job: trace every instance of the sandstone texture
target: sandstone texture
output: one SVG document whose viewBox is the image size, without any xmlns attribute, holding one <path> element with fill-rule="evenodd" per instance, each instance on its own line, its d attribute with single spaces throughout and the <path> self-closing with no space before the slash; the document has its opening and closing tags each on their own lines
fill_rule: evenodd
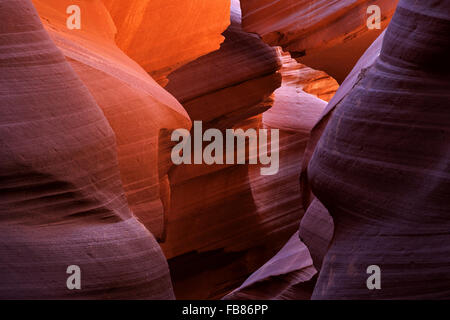
<svg viewBox="0 0 450 320">
<path fill-rule="evenodd" d="M 333 217 L 335 228 L 331 245 L 325 257 L 313 296 L 314 299 L 363 299 L 372 298 L 395 299 L 448 299 L 450 284 L 449 270 L 450 262 L 450 222 L 448 218 L 450 142 L 448 101 L 450 85 L 448 55 L 450 24 L 450 4 L 445 1 L 415 2 L 401 0 L 382 42 L 379 56 L 374 59 L 369 56 L 362 58 L 374 61 L 359 71 L 336 106 L 316 147 L 308 168 L 308 174 L 313 191 Z M 367 290 L 365 284 L 367 277 L 366 270 L 369 265 L 378 265 L 382 272 L 382 290 Z"/>
<path fill-rule="evenodd" d="M 218 50 L 200 58 L 180 68 L 169 76 L 169 83 L 165 88 L 181 102 L 193 121 L 200 120 L 207 125 L 221 129 L 230 128 L 242 121 L 265 111 L 272 105 L 271 94 L 280 86 L 281 76 L 277 71 L 280 67 L 280 62 L 277 57 L 276 50 L 263 43 L 258 36 L 243 31 L 241 27 L 241 15 L 238 1 L 233 0 L 231 8 L 231 24 L 223 34 L 225 40 Z"/>
<path fill-rule="evenodd" d="M 177 297 L 190 298 L 219 298 L 239 285 L 245 277 L 266 262 L 298 228 L 299 220 L 304 211 L 302 205 L 298 180 L 300 173 L 299 162 L 308 139 L 309 131 L 327 103 L 301 89 L 307 89 L 319 96 L 329 98 L 338 87 L 337 82 L 325 74 L 300 65 L 287 54 L 283 54 L 279 48 L 270 48 L 257 37 L 242 30 L 239 3 L 232 1 L 231 26 L 224 32 L 225 40 L 220 49 L 182 67 L 169 75 L 169 83 L 166 87 L 183 105 L 193 121 L 201 120 L 206 128 L 280 129 L 279 170 L 276 175 L 264 176 L 260 173 L 261 165 L 183 165 L 173 168 L 169 174 L 172 193 L 171 212 L 168 219 L 168 240 L 161 244 L 171 267 Z M 307 263 L 306 272 L 300 265 L 292 273 L 305 276 L 292 277 L 292 282 L 309 279 L 314 275 L 312 264 Z M 307 256 L 307 252 L 300 247 L 298 252 L 289 253 L 295 260 Z M 242 296 L 236 291 L 233 297 Z"/>
<path fill-rule="evenodd" d="M 223 299 L 227 300 L 348 299 L 448 299 L 450 295 L 450 223 L 449 216 L 450 182 L 450 115 L 448 106 L 450 87 L 450 3 L 442 0 L 326 0 L 0 0 L 0 299 Z M 69 289 L 73 268 L 81 270 L 81 290 Z M 370 289 L 370 271 L 380 269 L 381 290 Z M 380 7 L 380 28 L 369 28 L 374 13 L 367 10 Z M 79 28 L 70 25 L 71 9 L 80 9 Z M 231 129 L 238 130 L 234 141 L 241 139 L 241 148 L 226 138 Z M 189 137 L 183 146 L 175 139 L 179 132 Z M 181 157 L 191 160 L 181 164 L 174 159 L 182 148 Z M 215 135 L 209 140 L 202 134 L 208 129 Z"/>
<path fill-rule="evenodd" d="M 163 239 L 165 231 L 165 215 L 169 209 L 170 201 L 170 191 L 167 174 L 171 166 L 170 155 L 170 131 L 179 128 L 190 128 L 190 120 L 188 115 L 176 99 L 158 85 L 140 66 L 121 51 L 114 42 L 115 27 L 106 8 L 101 1 L 75 1 L 81 8 L 83 27 L 79 30 L 67 30 L 65 8 L 75 2 L 71 0 L 35 0 L 34 3 L 51 37 L 62 51 L 77 74 L 87 87 L 108 120 L 116 136 L 120 173 L 131 210 L 158 239 Z"/>
<path fill-rule="evenodd" d="M 374 1 L 362 0 L 321 0 L 317 1 L 305 0 L 294 1 L 288 0 L 241 0 L 243 16 L 243 27 L 246 31 L 259 34 L 264 41 L 273 46 L 280 46 L 300 62 L 312 68 L 324 71 L 341 83 L 364 52 L 388 24 L 395 10 L 397 0 L 378 0 Z M 369 29 L 366 22 L 370 17 L 366 9 L 371 5 L 377 5 L 381 10 L 381 29 Z"/>
<path fill-rule="evenodd" d="M 218 49 L 224 39 L 221 33 L 226 29 L 230 22 L 230 0 L 103 0 L 117 28 L 117 34 L 115 38 L 118 46 L 128 55 L 145 69 L 157 81 L 162 84 L 167 84 L 166 76 L 179 67 L 201 56 Z"/>
<path fill-rule="evenodd" d="M 0 7 L 0 124 L 0 187 L 1 191 L 0 204 L 0 298 L 8 299 L 174 299 L 167 263 L 153 236 L 136 219 L 128 208 L 119 173 L 115 135 L 94 98 L 45 31 L 31 2 L 26 0 L 0 0 Z M 82 290 L 68 290 L 66 269 L 72 265 L 78 265 L 82 271 Z"/>
<path fill-rule="evenodd" d="M 172 168 L 169 175 L 171 186 L 171 211 L 168 217 L 167 240 L 161 244 L 168 259 L 176 283 L 175 290 L 179 298 L 219 298 L 231 290 L 275 253 L 294 230 L 300 214 L 286 211 L 261 210 L 255 202 L 251 173 L 253 168 L 259 177 L 259 165 L 183 165 Z M 238 1 L 233 1 L 231 9 L 231 25 L 223 34 L 226 39 L 219 50 L 202 57 L 180 68 L 169 75 L 166 89 L 181 102 L 193 121 L 202 121 L 203 127 L 224 130 L 228 128 L 259 128 L 261 124 L 261 114 L 273 105 L 272 92 L 281 85 L 281 76 L 278 72 L 280 63 L 276 50 L 263 43 L 257 36 L 244 32 L 240 25 L 240 9 Z"/>
<path fill-rule="evenodd" d="M 317 272 L 314 266 L 307 247 L 299 240 L 299 236 L 297 231 L 289 240 L 285 245 L 278 253 L 259 269 L 255 272 L 238 288 L 226 296 L 224 300 L 269 300 L 310 299 L 312 288 L 310 284 L 304 284 L 310 281 Z"/>
<path fill-rule="evenodd" d="M 444 299 L 449 297 L 449 252 L 447 244 L 450 238 L 448 221 L 448 153 L 449 147 L 447 102 L 449 89 L 449 66 L 444 53 L 449 41 L 448 37 L 450 12 L 448 4 L 442 1 L 424 4 L 402 0 L 387 31 L 379 36 L 357 63 L 314 125 L 303 159 L 302 170 L 302 200 L 307 210 L 301 221 L 299 235 L 302 242 L 297 249 L 306 244 L 314 266 L 320 272 L 312 295 L 313 299 Z M 280 276 L 290 263 L 278 263 L 291 255 L 292 238 L 282 250 L 227 297 L 233 299 L 271 298 L 278 299 L 306 297 L 312 281 L 285 281 L 292 273 Z M 379 266 L 382 273 L 382 290 L 367 290 L 367 268 L 372 265 Z M 318 198 L 313 198 L 309 184 Z"/>
<path fill-rule="evenodd" d="M 345 97 L 348 93 L 359 80 L 366 69 L 375 62 L 376 59 L 380 54 L 384 33 L 382 33 L 363 55 L 327 105 L 311 129 L 310 135 L 301 163 L 300 187 L 303 206 L 307 209 L 300 223 L 299 235 L 308 247 L 314 262 L 315 267 L 320 269 L 324 257 L 327 251 L 333 236 L 334 230 L 334 222 L 328 211 L 318 199 L 313 195 L 308 177 L 308 168 L 311 158 L 319 140 L 332 114 L 336 107 Z"/>
<path fill-rule="evenodd" d="M 326 107 L 326 102 L 316 96 L 328 98 L 334 94 L 338 87 L 337 82 L 322 72 L 314 70 L 298 63 L 278 47 L 277 52 L 282 62 L 282 86 L 274 92 L 274 103 L 272 108 L 262 114 L 262 124 L 264 128 L 280 130 L 280 171 L 275 176 L 260 176 L 252 170 L 251 182 L 254 187 L 253 195 L 258 208 L 274 214 L 280 212 L 291 212 L 292 216 L 296 217 L 295 226 L 297 226 L 305 210 L 302 202 L 299 181 L 301 160 L 309 139 L 310 131 Z M 239 287 L 226 296 L 225 299 L 251 299 L 255 300 L 264 299 L 309 299 L 312 294 L 317 272 L 309 251 L 296 232 L 279 252 L 256 271 Z M 317 95 L 305 92 L 306 88 Z"/>
</svg>

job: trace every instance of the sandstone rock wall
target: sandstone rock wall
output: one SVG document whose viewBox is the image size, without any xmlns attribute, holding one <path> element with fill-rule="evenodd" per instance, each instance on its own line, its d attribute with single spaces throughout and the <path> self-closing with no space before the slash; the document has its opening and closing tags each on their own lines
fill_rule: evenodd
<svg viewBox="0 0 450 320">
<path fill-rule="evenodd" d="M 444 1 L 413 1 L 363 0 L 321 1 L 257 0 L 167 0 L 0 0 L 0 298 L 174 299 L 208 299 L 273 299 L 448 298 L 450 257 L 448 216 L 450 145 L 448 102 L 450 85 L 448 55 L 450 27 L 450 5 Z M 262 175 L 263 164 L 248 164 L 255 150 L 247 143 L 247 164 L 193 164 L 173 165 L 171 133 L 176 129 L 191 130 L 193 121 L 201 121 L 204 129 L 278 130 L 279 140 L 279 168 L 274 175 Z M 71 265 L 82 267 L 82 291 L 68 291 L 66 268 Z M 381 267 L 383 290 L 367 290 L 368 265 Z M 366 26 L 368 5 L 381 7 L 381 29 L 371 30 Z M 66 24 L 68 5 L 81 7 L 81 29 L 70 30 Z M 258 147 L 271 149 L 275 140 Z"/>
<path fill-rule="evenodd" d="M 174 299 L 167 263 L 155 239 L 136 219 L 128 208 L 119 173 L 115 135 L 94 98 L 45 31 L 31 2 L 27 0 L 0 0 L 0 50 L 2 54 L 0 58 L 0 191 L 0 298 L 14 299 Z M 65 270 L 72 265 L 80 266 L 82 274 L 82 290 L 69 290 L 66 285 L 68 275 Z"/>
<path fill-rule="evenodd" d="M 259 210 L 263 212 L 270 212 L 272 216 L 279 212 L 291 212 L 296 219 L 295 226 L 297 226 L 305 210 L 302 202 L 299 182 L 299 178 L 301 169 L 300 165 L 309 137 L 310 131 L 325 108 L 327 102 L 303 90 L 307 89 L 319 96 L 329 98 L 339 86 L 336 81 L 322 72 L 314 70 L 298 63 L 287 54 L 278 48 L 277 52 L 282 62 L 282 86 L 274 92 L 274 104 L 272 108 L 262 114 L 262 127 L 280 130 L 280 170 L 276 176 L 260 176 L 255 172 L 251 170 L 251 180 L 255 202 Z M 229 299 L 309 299 L 313 291 L 315 280 L 316 270 L 308 249 L 299 237 L 298 232 L 293 235 L 283 248 L 237 288 L 224 298 Z"/>
<path fill-rule="evenodd" d="M 397 0 L 378 0 L 374 1 L 362 0 L 342 0 L 336 1 L 322 0 L 318 1 L 304 0 L 299 1 L 281 0 L 241 0 L 243 15 L 243 26 L 246 31 L 259 34 L 263 40 L 273 46 L 277 45 L 282 47 L 300 62 L 312 68 L 324 71 L 341 83 L 364 52 L 388 24 L 395 10 Z M 371 5 L 377 5 L 381 10 L 381 29 L 368 29 L 367 20 L 370 16 L 367 12 L 367 8 Z"/>
<path fill-rule="evenodd" d="M 450 280 L 448 271 L 450 264 L 448 202 L 450 186 L 448 177 L 450 141 L 448 104 L 450 84 L 447 50 L 449 46 L 450 18 L 450 4 L 446 1 L 417 2 L 401 0 L 392 21 L 385 33 L 379 56 L 366 69 L 360 69 L 358 78 L 336 106 L 316 147 L 308 169 L 308 174 L 315 194 L 334 218 L 335 230 L 331 246 L 325 257 L 313 296 L 316 299 L 362 299 L 366 298 L 401 299 L 444 299 L 449 297 Z M 368 290 L 366 286 L 366 268 L 371 265 L 380 266 L 382 276 L 382 290 Z"/>
<path fill-rule="evenodd" d="M 114 25 L 102 1 L 35 0 L 34 3 L 51 37 L 66 56 L 72 67 L 86 86 L 104 113 L 116 135 L 119 166 L 124 187 L 131 210 L 158 239 L 164 238 L 165 230 L 165 214 L 169 209 L 170 190 L 167 175 L 170 165 L 170 130 L 190 127 L 190 118 L 176 99 L 158 85 L 142 68 L 119 49 L 114 42 Z M 83 27 L 79 30 L 69 30 L 66 26 L 66 7 L 76 2 L 81 8 Z"/>
<path fill-rule="evenodd" d="M 259 166 L 253 165 L 182 165 L 173 168 L 169 174 L 172 191 L 171 211 L 168 221 L 168 240 L 161 245 L 167 257 L 176 283 L 175 289 L 178 297 L 187 298 L 219 298 L 235 287 L 249 274 L 256 269 L 279 248 L 293 228 L 292 222 L 298 219 L 286 211 L 260 212 L 255 201 L 250 173 L 252 166 L 259 172 Z M 281 76 L 277 71 L 281 66 L 275 50 L 262 42 L 257 36 L 242 31 L 239 3 L 233 0 L 231 11 L 231 26 L 223 33 L 225 40 L 219 50 L 198 59 L 182 67 L 169 75 L 167 89 L 181 102 L 193 121 L 202 121 L 204 129 L 213 128 L 223 130 L 237 127 L 258 129 L 261 125 L 261 113 L 270 108 L 273 102 L 272 92 L 280 86 Z"/>
</svg>

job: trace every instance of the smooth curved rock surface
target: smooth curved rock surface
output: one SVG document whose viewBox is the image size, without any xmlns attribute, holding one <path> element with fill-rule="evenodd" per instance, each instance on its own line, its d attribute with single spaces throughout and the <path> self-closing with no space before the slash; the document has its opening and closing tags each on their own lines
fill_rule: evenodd
<svg viewBox="0 0 450 320">
<path fill-rule="evenodd" d="M 119 173 L 114 133 L 94 99 L 45 31 L 31 2 L 27 0 L 0 0 L 0 126 L 0 205 L 0 298 L 8 299 L 174 299 L 167 263 L 155 239 L 136 219 L 128 208 Z M 81 290 L 69 290 L 66 285 L 67 269 L 71 264 L 81 267 Z"/>
<path fill-rule="evenodd" d="M 241 0 L 243 15 L 243 28 L 247 31 L 259 34 L 265 42 L 273 46 L 282 46 L 283 50 L 288 52 L 300 62 L 312 68 L 324 71 L 341 83 L 364 52 L 388 24 L 395 10 L 397 0 L 341 0 L 337 1 L 321 0 L 317 1 L 305 0 L 294 1 L 288 0 Z M 367 8 L 371 5 L 378 5 L 381 10 L 381 29 L 368 29 L 367 24 L 368 15 Z"/>
<path fill-rule="evenodd" d="M 224 39 L 221 34 L 228 26 L 230 22 L 230 0 L 189 0 L 185 1 L 169 0 L 102 0 L 108 9 L 117 28 L 116 43 L 123 51 L 139 64 L 157 81 L 163 85 L 167 83 L 166 76 L 179 67 L 203 55 L 217 50 Z"/>
<path fill-rule="evenodd" d="M 365 70 L 373 64 L 380 53 L 384 36 L 383 32 L 363 55 L 329 102 L 316 122 L 311 129 L 310 135 L 301 163 L 300 185 L 303 207 L 307 209 L 304 216 L 301 221 L 299 232 L 300 237 L 305 243 L 310 251 L 315 267 L 319 270 L 330 243 L 334 232 L 334 222 L 328 211 L 312 193 L 310 184 L 308 180 L 308 168 L 311 158 L 319 140 L 333 112 L 350 91 L 360 80 Z"/>
<path fill-rule="evenodd" d="M 224 34 L 226 38 L 219 51 L 203 57 L 179 69 L 170 75 L 167 89 L 182 102 L 193 120 L 201 120 L 209 126 L 223 128 L 235 127 L 280 129 L 280 171 L 272 176 L 260 176 L 260 165 L 240 166 L 186 166 L 174 167 L 170 173 L 173 213 L 169 217 L 167 241 L 162 246 L 169 260 L 174 279 L 177 296 L 189 298 L 196 297 L 207 298 L 218 297 L 238 286 L 247 275 L 258 268 L 272 256 L 298 227 L 298 222 L 303 213 L 298 182 L 300 171 L 298 162 L 306 145 L 310 129 L 327 103 L 301 90 L 307 87 L 322 97 L 332 95 L 338 84 L 323 73 L 309 69 L 288 58 L 290 65 L 286 62 L 281 71 L 284 85 L 271 96 L 273 107 L 261 115 L 253 116 L 267 109 L 267 98 L 279 84 L 279 76 L 274 73 L 279 67 L 277 56 L 282 59 L 281 54 L 265 45 L 256 37 L 240 30 L 240 13 L 232 6 L 232 24 Z M 259 103 L 262 107 L 255 108 L 254 103 Z M 279 297 L 287 298 L 287 291 Z M 187 236 L 182 230 L 191 230 Z M 198 291 L 193 292 L 194 283 Z M 197 266 L 188 269 L 186 265 Z M 217 263 L 210 265 L 211 259 Z M 309 288 L 308 295 L 313 291 Z"/>
<path fill-rule="evenodd" d="M 200 120 L 206 125 L 221 129 L 231 128 L 242 121 L 265 111 L 272 105 L 271 95 L 281 84 L 281 75 L 277 72 L 281 65 L 275 50 L 264 43 L 257 36 L 243 31 L 241 27 L 241 15 L 238 1 L 232 0 L 231 24 L 223 34 L 225 40 L 219 50 L 202 57 L 184 66 L 170 74 L 168 84 L 165 88 L 181 102 L 193 121 Z"/>
<path fill-rule="evenodd" d="M 448 202 L 450 186 L 449 167 L 450 115 L 448 107 L 450 85 L 448 55 L 450 24 L 450 6 L 448 1 L 413 2 L 401 0 L 384 37 L 380 55 L 369 68 L 365 68 L 334 110 L 312 157 L 308 170 L 314 193 L 334 218 L 335 230 L 331 246 L 325 257 L 313 296 L 314 299 L 448 299 L 450 295 L 450 226 Z M 368 290 L 366 286 L 367 275 L 366 270 L 369 265 L 378 265 L 381 269 L 381 290 Z"/>
<path fill-rule="evenodd" d="M 308 249 L 313 261 L 313 264 L 319 272 L 323 262 L 323 261 L 333 237 L 334 233 L 334 222 L 328 211 L 320 201 L 315 197 L 307 209 L 300 222 L 299 233 L 300 240 L 305 244 Z"/>
<path fill-rule="evenodd" d="M 172 130 L 180 128 L 190 128 L 190 117 L 176 99 L 158 85 L 140 66 L 121 51 L 114 43 L 115 28 L 107 10 L 101 1 L 43 0 L 33 0 L 43 22 L 52 38 L 65 55 L 75 71 L 86 86 L 104 113 L 116 135 L 119 166 L 124 187 L 131 210 L 158 239 L 165 239 L 165 216 L 169 210 L 170 200 L 170 190 L 167 174 L 172 164 L 170 158 L 171 147 L 170 134 Z M 66 28 L 66 7 L 76 2 L 81 8 L 82 30 L 70 30 Z"/>
<path fill-rule="evenodd" d="M 305 283 L 311 280 L 317 272 L 314 266 L 307 247 L 299 240 L 299 236 L 297 231 L 289 240 L 285 245 L 278 253 L 259 269 L 255 272 L 238 288 L 226 296 L 224 300 L 268 300 L 310 299 L 311 294 L 311 286 L 306 286 Z"/>
<path fill-rule="evenodd" d="M 295 224 L 298 228 L 298 222 L 305 210 L 302 204 L 299 181 L 300 171 L 299 163 L 303 156 L 311 130 L 325 108 L 326 102 L 316 97 L 328 97 L 333 95 L 338 86 L 336 81 L 322 72 L 311 69 L 298 63 L 290 57 L 289 53 L 285 53 L 278 49 L 278 54 L 282 62 L 281 72 L 283 80 L 282 86 L 274 92 L 274 104 L 272 108 L 262 114 L 262 126 L 266 129 L 280 129 L 280 171 L 274 176 L 260 176 L 256 170 L 250 169 L 250 180 L 254 202 L 259 212 L 269 212 L 271 216 L 279 213 L 290 212 L 293 217 L 297 217 Z M 248 300 L 273 299 L 309 299 L 313 291 L 317 272 L 310 255 L 309 250 L 299 238 L 297 231 L 276 255 L 255 272 L 239 287 L 226 296 L 225 299 L 244 299 Z M 312 236 L 305 237 L 307 241 L 312 240 L 316 243 Z M 315 95 L 305 92 L 305 89 L 311 90 Z M 313 247 L 315 255 L 317 250 Z"/>
<path fill-rule="evenodd" d="M 181 165 L 173 168 L 169 174 L 172 192 L 171 213 L 168 218 L 168 237 L 162 248 L 169 259 L 177 296 L 184 298 L 219 298 L 238 286 L 248 275 L 259 267 L 274 254 L 295 230 L 295 223 L 300 215 L 285 210 L 260 211 L 255 202 L 250 173 L 252 167 L 259 173 L 260 166 L 238 165 L 204 165 Z M 223 130 L 236 127 L 257 128 L 261 125 L 261 113 L 270 108 L 273 102 L 272 93 L 281 85 L 280 63 L 275 50 L 262 42 L 257 36 L 242 31 L 240 24 L 240 10 L 238 1 L 232 1 L 231 26 L 224 32 L 225 40 L 219 50 L 202 57 L 182 67 L 171 74 L 166 89 L 174 95 L 183 105 L 193 121 L 201 120 L 205 129 L 211 127 Z"/>
</svg>

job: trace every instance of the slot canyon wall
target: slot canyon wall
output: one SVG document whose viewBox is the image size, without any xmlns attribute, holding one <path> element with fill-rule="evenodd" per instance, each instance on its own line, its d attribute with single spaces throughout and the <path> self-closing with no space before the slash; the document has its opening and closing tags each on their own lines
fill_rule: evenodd
<svg viewBox="0 0 450 320">
<path fill-rule="evenodd" d="M 257 36 L 244 32 L 241 28 L 241 17 L 239 1 L 231 1 L 231 26 L 223 33 L 225 40 L 220 49 L 186 65 L 169 75 L 169 83 L 165 88 L 181 102 L 193 121 L 202 121 L 205 128 L 280 129 L 280 168 L 277 174 L 269 176 L 260 176 L 260 165 L 183 165 L 172 168 L 170 175 L 172 198 L 171 212 L 168 219 L 168 238 L 161 246 L 169 260 L 177 298 L 219 298 L 239 285 L 246 276 L 267 261 L 296 230 L 303 212 L 298 181 L 300 160 L 311 128 L 325 106 L 326 102 L 302 90 L 306 90 L 328 100 L 338 88 L 336 81 L 322 72 L 316 71 L 301 65 L 277 48 L 272 48 L 262 42 Z"/>
<path fill-rule="evenodd" d="M 450 257 L 448 216 L 450 145 L 448 102 L 450 82 L 445 48 L 449 47 L 450 6 L 443 1 L 433 0 L 426 4 L 403 0 L 284 1 L 279 0 L 0 0 L 0 204 L 0 298 L 83 299 L 286 299 L 448 298 Z M 261 175 L 262 164 L 250 164 L 252 151 L 275 146 L 272 140 L 254 150 L 247 140 L 246 164 L 172 164 L 172 131 L 182 128 L 195 135 L 194 124 L 200 120 L 204 131 L 213 127 L 225 135 L 227 129 L 258 130 L 279 130 L 279 169 L 274 175 Z M 384 290 L 369 291 L 366 287 L 367 265 L 382 265 Z M 83 290 L 66 290 L 66 267 L 77 264 L 83 271 Z M 66 24 L 69 5 L 79 5 L 82 15 L 81 29 L 69 30 Z M 381 7 L 381 28 L 372 30 L 366 26 L 368 5 Z M 225 153 L 238 153 L 237 146 L 229 151 L 223 142 Z"/>
<path fill-rule="evenodd" d="M 450 237 L 449 210 L 450 181 L 448 176 L 450 161 L 450 113 L 448 107 L 450 83 L 450 66 L 447 55 L 450 27 L 450 4 L 446 1 L 419 2 L 400 0 L 394 16 L 384 35 L 379 53 L 370 65 L 360 70 L 357 79 L 331 114 L 309 164 L 308 175 L 314 193 L 326 207 L 334 219 L 335 229 L 333 239 L 323 262 L 321 271 L 313 295 L 313 299 L 448 299 L 450 295 L 450 252 L 449 241 Z M 366 268 L 372 265 L 380 266 L 383 276 L 382 290 L 368 290 L 364 285 Z M 352 252 L 350 260 L 347 253 Z"/>
<path fill-rule="evenodd" d="M 312 201 L 301 221 L 299 236 L 307 246 L 319 275 L 312 295 L 312 299 L 449 299 L 449 241 L 448 209 L 449 181 L 447 176 L 450 160 L 448 153 L 450 142 L 448 104 L 450 82 L 448 61 L 445 52 L 449 45 L 450 7 L 446 1 L 419 2 L 399 1 L 397 10 L 386 32 L 381 34 L 361 58 L 342 84 L 313 128 L 303 160 L 302 168 L 303 172 L 302 194 L 305 205 Z M 282 282 L 273 283 L 268 276 L 280 273 L 285 265 L 277 262 L 289 255 L 291 248 L 289 241 L 283 250 L 247 280 L 231 297 L 257 298 L 271 290 L 274 285 L 281 286 Z M 382 290 L 367 290 L 367 268 L 372 265 L 380 266 L 383 276 Z M 285 293 L 292 293 L 292 278 L 283 279 Z M 256 280 L 261 281 L 256 289 L 246 291 L 245 284 Z M 309 287 L 308 282 L 296 290 L 295 297 L 301 297 Z M 317 198 L 311 198 L 309 184 Z M 280 298 L 276 291 L 270 298 Z"/>
<path fill-rule="evenodd" d="M 167 241 L 161 244 L 168 258 L 174 280 L 177 297 L 186 298 L 219 298 L 238 285 L 249 274 L 269 259 L 297 228 L 302 211 L 298 185 L 298 172 L 293 167 L 296 159 L 300 159 L 307 128 L 300 139 L 293 134 L 298 128 L 293 127 L 280 134 L 280 171 L 274 176 L 260 177 L 260 165 L 184 165 L 173 168 L 170 174 L 172 189 L 172 202 Z M 206 128 L 269 128 L 264 111 L 277 106 L 277 92 L 273 93 L 281 84 L 282 73 L 277 72 L 281 65 L 279 52 L 263 43 L 258 37 L 242 31 L 239 1 L 232 1 L 231 25 L 224 33 L 225 40 L 220 49 L 182 67 L 170 75 L 166 88 L 181 102 L 191 117 L 192 121 L 201 120 Z M 318 110 L 324 107 L 325 103 L 317 98 L 315 102 Z M 291 102 L 297 101 L 296 95 L 290 95 Z M 211 264 L 212 259 L 217 263 Z"/>
<path fill-rule="evenodd" d="M 170 138 L 166 132 L 179 128 L 190 128 L 190 118 L 177 100 L 158 85 L 140 66 L 121 51 L 116 45 L 114 39 L 116 30 L 107 10 L 101 1 L 80 1 L 79 5 L 85 16 L 82 30 L 67 30 L 65 8 L 74 2 L 55 0 L 35 0 L 34 3 L 47 30 L 55 43 L 64 54 L 74 70 L 89 90 L 105 115 L 116 135 L 119 166 L 124 187 L 131 210 L 150 231 L 159 239 L 164 238 L 165 220 L 165 213 L 168 209 L 170 193 L 167 175 L 170 165 Z"/>
<path fill-rule="evenodd" d="M 221 33 L 230 25 L 230 0 L 216 0 L 212 1 L 198 0 L 181 1 L 171 0 L 102 0 L 108 10 L 117 29 L 116 40 L 117 46 L 142 67 L 160 84 L 167 84 L 166 76 L 182 65 L 210 52 L 218 50 L 224 39 Z"/>
</svg>

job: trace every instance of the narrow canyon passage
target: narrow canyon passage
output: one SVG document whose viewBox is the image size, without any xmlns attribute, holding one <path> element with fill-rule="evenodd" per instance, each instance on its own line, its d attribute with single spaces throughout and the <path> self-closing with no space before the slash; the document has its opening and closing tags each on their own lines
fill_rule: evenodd
<svg viewBox="0 0 450 320">
<path fill-rule="evenodd" d="M 0 299 L 294 300 L 325 299 L 448 299 L 450 295 L 450 206 L 450 164 L 449 63 L 450 5 L 444 0 L 421 2 L 406 0 L 298 0 L 0 0 Z"/>
</svg>

